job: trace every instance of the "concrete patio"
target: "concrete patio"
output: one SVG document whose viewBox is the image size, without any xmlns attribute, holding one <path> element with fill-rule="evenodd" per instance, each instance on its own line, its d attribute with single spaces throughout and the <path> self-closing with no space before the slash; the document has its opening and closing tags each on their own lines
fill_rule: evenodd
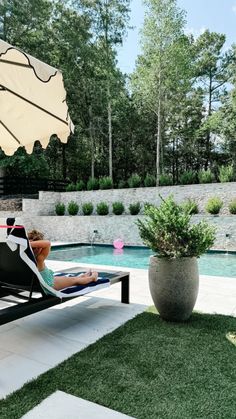
<svg viewBox="0 0 236 419">
<path fill-rule="evenodd" d="M 85 297 L 81 297 L 5 325 L 1 326 L 0 353 L 0 368 L 1 372 L 0 383 L 0 398 L 3 398 L 12 392 L 18 389 L 25 383 L 56 365 L 118 327 L 125 322 L 144 310 L 153 303 L 149 291 L 147 270 L 122 268 L 118 270 L 130 271 L 131 282 L 130 287 L 130 305 L 120 304 L 120 283 Z M 215 313 L 236 316 L 236 278 L 201 276 L 199 294 L 194 310 L 207 313 Z M 62 269 L 88 265 L 54 261 L 48 261 L 48 266 L 57 272 Z M 96 269 L 103 269 L 98 265 L 92 265 Z M 39 412 L 37 416 L 30 416 L 35 418 L 41 417 Z M 115 268 L 105 266 L 111 270 Z M 117 417 L 110 413 L 110 417 Z"/>
</svg>

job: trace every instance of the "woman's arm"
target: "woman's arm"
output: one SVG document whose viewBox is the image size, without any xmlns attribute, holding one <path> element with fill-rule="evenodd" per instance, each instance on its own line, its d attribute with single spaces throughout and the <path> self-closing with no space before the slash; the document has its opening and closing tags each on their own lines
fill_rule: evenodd
<svg viewBox="0 0 236 419">
<path fill-rule="evenodd" d="M 31 247 L 34 248 L 43 248 L 41 249 L 51 247 L 51 244 L 49 240 L 38 240 L 34 241 L 30 241 Z"/>
<path fill-rule="evenodd" d="M 35 253 L 38 263 L 39 261 L 43 262 L 47 257 L 50 252 L 51 246 L 51 242 L 47 240 L 39 240 L 35 241 L 30 241 L 31 248 L 36 250 Z"/>
</svg>

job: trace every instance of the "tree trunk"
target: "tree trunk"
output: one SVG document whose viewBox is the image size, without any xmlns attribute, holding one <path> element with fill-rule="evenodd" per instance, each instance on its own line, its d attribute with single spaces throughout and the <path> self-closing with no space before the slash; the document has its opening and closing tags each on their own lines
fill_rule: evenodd
<svg viewBox="0 0 236 419">
<path fill-rule="evenodd" d="M 179 163 L 178 159 L 179 160 L 178 156 L 179 142 L 177 137 L 176 144 L 175 160 L 176 174 L 176 182 L 178 185 L 179 177 Z"/>
<path fill-rule="evenodd" d="M 160 153 L 161 135 L 161 98 L 159 93 L 158 103 L 157 120 L 157 124 L 156 143 L 156 186 L 159 186 L 160 182 Z"/>
<path fill-rule="evenodd" d="M 175 172 L 175 139 L 173 139 L 172 144 L 172 172 L 173 184 L 175 184 L 176 177 Z"/>
<path fill-rule="evenodd" d="M 62 167 L 63 179 L 65 180 L 67 175 L 67 171 L 66 158 L 66 144 L 62 143 Z"/>
<path fill-rule="evenodd" d="M 109 26 L 108 20 L 109 12 L 109 0 L 105 0 L 104 4 L 105 8 L 105 15 L 103 24 L 104 26 L 104 33 L 105 45 L 106 57 L 107 79 L 107 108 L 108 128 L 109 150 L 109 176 L 113 181 L 113 172 L 112 151 L 112 114 L 110 84 L 110 74 L 111 64 L 109 46 L 109 34 L 108 36 Z"/>
<path fill-rule="evenodd" d="M 109 92 L 108 101 L 108 108 L 107 106 L 108 114 L 108 124 L 109 142 L 109 176 L 113 181 L 113 169 L 112 146 L 113 148 L 112 139 L 112 112 L 110 96 L 110 90 L 108 85 Z"/>
<path fill-rule="evenodd" d="M 7 41 L 7 33 L 6 18 L 6 10 L 4 10 L 3 20 L 2 23 L 3 27 L 2 38 L 4 41 Z"/>
<path fill-rule="evenodd" d="M 92 108 L 90 103 L 89 107 L 89 111 L 88 109 L 89 115 L 89 132 L 91 147 L 91 178 L 94 179 L 95 165 L 95 159 L 94 142 L 94 132 L 93 121 Z"/>
<path fill-rule="evenodd" d="M 211 157 L 211 141 L 210 143 L 211 137 L 211 133 L 209 128 L 207 129 L 206 142 L 206 155 L 205 170 L 207 170 Z M 210 71 L 209 91 L 209 95 L 208 110 L 208 116 L 209 118 L 212 113 L 212 76 Z"/>
</svg>

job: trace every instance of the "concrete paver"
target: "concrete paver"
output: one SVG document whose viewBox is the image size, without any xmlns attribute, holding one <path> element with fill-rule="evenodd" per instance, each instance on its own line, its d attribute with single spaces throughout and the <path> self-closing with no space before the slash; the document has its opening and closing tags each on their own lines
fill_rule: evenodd
<svg viewBox="0 0 236 419">
<path fill-rule="evenodd" d="M 43 419 L 47 418 L 54 419 L 72 419 L 76 418 L 83 419 L 90 419 L 94 418 L 99 419 L 127 419 L 131 417 L 91 402 L 68 394 L 61 391 L 56 391 L 28 413 L 21 418 L 24 419 Z"/>
</svg>

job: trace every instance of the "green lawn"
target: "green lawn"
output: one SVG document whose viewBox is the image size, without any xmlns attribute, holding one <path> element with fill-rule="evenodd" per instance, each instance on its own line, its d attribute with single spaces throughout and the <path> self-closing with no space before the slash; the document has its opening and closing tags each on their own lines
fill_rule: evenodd
<svg viewBox="0 0 236 419">
<path fill-rule="evenodd" d="M 236 326 L 236 318 L 218 315 L 206 315 L 194 313 L 188 323 L 172 323 L 163 321 L 156 313 L 146 312 L 139 315 L 108 335 L 51 370 L 25 385 L 19 390 L 0 402 L 0 418 L 19 418 L 49 395 L 58 389 L 138 418 L 189 419 L 236 419 L 236 348 L 234 340 L 226 337 L 235 336 Z"/>
</svg>

